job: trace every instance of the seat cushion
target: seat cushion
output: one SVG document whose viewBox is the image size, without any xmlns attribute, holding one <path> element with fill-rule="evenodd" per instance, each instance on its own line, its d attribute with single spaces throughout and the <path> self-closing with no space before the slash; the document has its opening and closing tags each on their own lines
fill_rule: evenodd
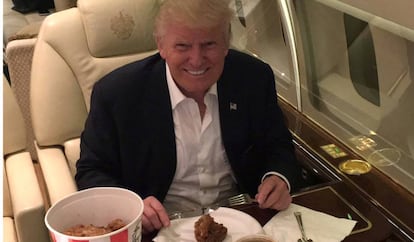
<svg viewBox="0 0 414 242">
<path fill-rule="evenodd" d="M 42 22 L 43 21 L 38 21 L 26 25 L 19 30 L 14 34 L 10 36 L 9 35 L 8 42 L 9 42 L 13 40 L 26 39 L 34 38 L 38 35 Z"/>
</svg>

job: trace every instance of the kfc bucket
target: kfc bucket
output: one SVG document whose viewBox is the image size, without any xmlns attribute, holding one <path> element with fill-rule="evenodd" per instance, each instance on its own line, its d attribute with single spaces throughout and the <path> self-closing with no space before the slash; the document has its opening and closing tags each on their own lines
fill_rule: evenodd
<svg viewBox="0 0 414 242">
<path fill-rule="evenodd" d="M 113 187 L 98 187 L 84 190 L 77 192 L 66 197 L 59 201 L 50 208 L 46 214 L 45 219 L 45 223 L 54 242 L 141 242 L 141 220 L 144 207 L 142 199 L 135 193 L 126 189 Z M 64 231 L 78 225 L 83 225 L 106 226 L 116 219 L 121 219 L 125 224 L 125 226 L 114 231 L 101 235 L 85 237 L 77 236 L 71 236 L 64 234 Z"/>
</svg>

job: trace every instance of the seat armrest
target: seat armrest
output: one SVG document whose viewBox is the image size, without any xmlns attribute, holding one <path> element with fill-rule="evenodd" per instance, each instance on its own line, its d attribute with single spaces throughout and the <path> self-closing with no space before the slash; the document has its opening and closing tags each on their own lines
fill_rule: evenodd
<svg viewBox="0 0 414 242">
<path fill-rule="evenodd" d="M 30 155 L 27 151 L 21 153 L 13 154 L 6 158 L 5 165 L 10 191 L 10 195 L 13 207 L 13 212 L 17 235 L 20 242 L 24 242 L 35 241 L 39 242 L 48 240 L 49 238 L 46 226 L 44 225 L 45 207 L 41 192 L 40 187 Z"/>
<path fill-rule="evenodd" d="M 51 205 L 55 204 L 59 200 L 68 195 L 77 191 L 77 188 L 73 177 L 68 166 L 68 164 L 63 152 L 59 147 L 53 147 L 41 148 L 35 143 L 39 161 L 42 171 L 48 192 L 50 200 Z"/>
<path fill-rule="evenodd" d="M 78 159 L 79 161 L 80 155 L 80 138 L 76 138 L 67 141 L 63 144 L 65 156 L 66 156 L 71 173 L 73 177 L 75 176 L 76 172 L 76 163 Z"/>
<path fill-rule="evenodd" d="M 15 230 L 13 218 L 9 217 L 3 217 L 3 241 L 12 242 L 18 242 L 16 232 Z"/>
</svg>

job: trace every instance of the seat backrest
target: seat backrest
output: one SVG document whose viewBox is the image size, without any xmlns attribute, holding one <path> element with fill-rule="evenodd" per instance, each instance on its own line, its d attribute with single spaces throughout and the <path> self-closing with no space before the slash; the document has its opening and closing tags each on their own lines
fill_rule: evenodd
<svg viewBox="0 0 414 242">
<path fill-rule="evenodd" d="M 156 52 L 156 45 L 153 36 L 153 22 L 159 4 L 157 0 L 116 0 L 78 0 L 77 7 L 55 13 L 47 17 L 43 22 L 34 51 L 31 80 L 31 108 L 33 127 L 36 141 L 39 146 L 63 145 L 66 141 L 78 138 L 82 132 L 89 108 L 89 101 L 92 88 L 95 82 L 111 71 L 125 64 L 145 57 Z"/>
</svg>

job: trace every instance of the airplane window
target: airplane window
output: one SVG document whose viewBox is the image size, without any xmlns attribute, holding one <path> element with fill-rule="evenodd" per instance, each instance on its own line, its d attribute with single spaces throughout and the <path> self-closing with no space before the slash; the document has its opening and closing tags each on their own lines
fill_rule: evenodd
<svg viewBox="0 0 414 242">
<path fill-rule="evenodd" d="M 408 5 L 414 6 L 412 1 L 403 1 L 393 4 L 392 11 L 380 11 L 385 6 L 380 6 L 373 0 L 368 5 L 365 1 L 307 0 L 232 0 L 237 15 L 232 23 L 232 47 L 244 51 L 269 63 L 274 70 L 278 95 L 356 152 L 379 169 L 412 192 L 414 192 L 414 138 L 414 110 L 411 106 L 414 102 L 414 25 Z"/>
<path fill-rule="evenodd" d="M 293 106 L 297 106 L 296 87 L 293 70 L 291 47 L 286 32 L 287 29 L 285 20 L 281 14 L 279 1 L 273 0 L 235 0 L 233 3 L 237 15 L 232 24 L 232 47 L 240 50 L 257 57 L 268 63 L 272 68 L 275 75 L 277 90 L 280 95 Z"/>
<path fill-rule="evenodd" d="M 338 1 L 305 1 L 295 0 L 296 15 L 303 54 L 304 71 L 301 81 L 302 112 L 317 122 L 322 127 L 345 143 L 369 162 L 411 191 L 414 192 L 414 130 L 411 126 L 414 122 L 414 110 L 411 106 L 414 102 L 414 30 L 400 24 L 396 14 L 394 21 L 372 14 L 372 13 Z M 399 15 L 405 16 L 402 11 Z"/>
</svg>

